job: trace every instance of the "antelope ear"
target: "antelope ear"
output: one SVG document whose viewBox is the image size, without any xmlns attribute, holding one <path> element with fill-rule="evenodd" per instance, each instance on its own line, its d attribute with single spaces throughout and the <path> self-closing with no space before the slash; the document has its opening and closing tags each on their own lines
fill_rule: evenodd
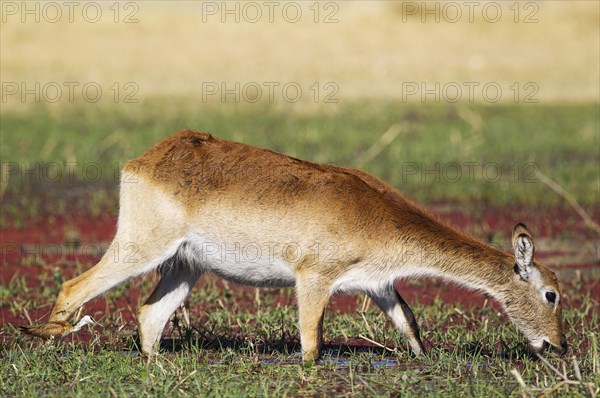
<svg viewBox="0 0 600 398">
<path fill-rule="evenodd" d="M 516 265 L 515 269 L 523 280 L 528 280 L 533 269 L 534 244 L 530 233 L 524 224 L 520 223 L 513 228 L 512 241 L 515 257 L 515 263 Z"/>
</svg>

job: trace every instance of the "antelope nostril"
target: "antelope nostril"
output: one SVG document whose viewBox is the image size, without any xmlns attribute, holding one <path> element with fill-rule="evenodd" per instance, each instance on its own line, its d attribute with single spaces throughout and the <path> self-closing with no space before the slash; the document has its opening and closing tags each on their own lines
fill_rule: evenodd
<svg viewBox="0 0 600 398">
<path fill-rule="evenodd" d="M 568 344 L 566 340 L 566 339 L 562 338 L 560 342 L 560 348 L 561 346 L 560 354 L 564 354 L 563 355 L 568 351 Z"/>
</svg>

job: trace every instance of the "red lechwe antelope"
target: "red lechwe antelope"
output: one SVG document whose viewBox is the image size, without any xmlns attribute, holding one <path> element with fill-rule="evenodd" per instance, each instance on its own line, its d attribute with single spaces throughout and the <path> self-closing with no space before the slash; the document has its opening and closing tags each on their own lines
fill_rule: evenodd
<svg viewBox="0 0 600 398">
<path fill-rule="evenodd" d="M 304 161 L 270 151 L 219 139 L 204 133 L 184 131 L 164 140 L 141 156 L 126 163 L 121 177 L 119 221 L 112 247 L 92 269 L 63 284 L 49 321 L 63 321 L 88 301 L 132 277 L 160 269 L 162 277 L 154 291 L 138 313 L 142 351 L 148 355 L 154 351 L 167 321 L 203 273 L 210 272 L 233 282 L 260 287 L 279 287 L 294 286 L 296 290 L 303 361 L 318 359 L 321 344 L 323 315 L 330 296 L 336 293 L 367 293 L 406 337 L 416 355 L 424 351 L 415 317 L 393 285 L 399 279 L 426 276 L 440 277 L 488 294 L 497 300 L 537 352 L 548 344 L 563 353 L 568 349 L 563 333 L 561 292 L 556 275 L 533 259 L 534 245 L 530 234 L 522 223 L 515 226 L 512 239 L 514 254 L 509 254 L 470 238 L 442 223 L 404 198 L 386 183 L 363 171 Z"/>
</svg>

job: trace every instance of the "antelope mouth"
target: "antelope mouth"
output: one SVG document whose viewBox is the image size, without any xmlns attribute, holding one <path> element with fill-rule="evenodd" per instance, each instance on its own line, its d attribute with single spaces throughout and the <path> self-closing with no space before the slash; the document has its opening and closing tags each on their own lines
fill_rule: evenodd
<svg viewBox="0 0 600 398">
<path fill-rule="evenodd" d="M 551 351 L 556 353 L 562 356 L 566 354 L 568 350 L 568 344 L 565 338 L 563 337 L 558 344 L 552 343 L 549 339 L 545 338 L 530 341 L 530 345 L 534 352 L 540 354 L 545 351 Z"/>
</svg>

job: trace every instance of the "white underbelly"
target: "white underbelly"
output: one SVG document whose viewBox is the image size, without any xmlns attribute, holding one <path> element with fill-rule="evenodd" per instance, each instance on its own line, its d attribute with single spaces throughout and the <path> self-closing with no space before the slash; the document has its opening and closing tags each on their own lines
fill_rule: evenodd
<svg viewBox="0 0 600 398">
<path fill-rule="evenodd" d="M 186 257 L 193 257 L 190 262 L 199 267 L 203 271 L 212 273 L 232 282 L 259 287 L 280 287 L 295 286 L 296 279 L 293 269 L 289 263 L 282 259 L 280 248 L 273 244 L 252 242 L 222 242 L 199 235 L 195 234 L 186 237 Z"/>
</svg>

